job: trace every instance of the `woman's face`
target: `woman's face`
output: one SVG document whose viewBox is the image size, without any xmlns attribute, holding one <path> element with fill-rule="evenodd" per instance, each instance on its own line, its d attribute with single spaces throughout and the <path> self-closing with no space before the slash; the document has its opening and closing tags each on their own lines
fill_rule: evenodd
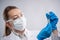
<svg viewBox="0 0 60 40">
<path fill-rule="evenodd" d="M 13 9 L 8 12 L 9 19 L 16 20 L 18 18 L 22 17 L 22 13 L 20 9 Z M 13 27 L 12 23 L 9 24 L 12 25 L 8 27 L 11 29 L 13 29 Z"/>
</svg>

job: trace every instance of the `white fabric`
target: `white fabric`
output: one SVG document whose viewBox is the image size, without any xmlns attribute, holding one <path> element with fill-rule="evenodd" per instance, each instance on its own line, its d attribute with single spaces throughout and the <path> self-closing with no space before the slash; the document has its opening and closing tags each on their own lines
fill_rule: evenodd
<svg viewBox="0 0 60 40">
<path fill-rule="evenodd" d="M 37 37 L 33 35 L 34 33 L 32 31 L 32 33 L 26 29 L 25 33 L 26 37 L 25 36 L 23 37 L 22 38 L 16 35 L 12 32 L 9 36 L 2 37 L 2 39 L 0 40 L 34 40 L 32 39 L 37 40 L 36 38 Z"/>
<path fill-rule="evenodd" d="M 28 40 L 37 40 L 37 38 L 36 37 L 39 32 L 39 31 L 37 31 L 36 30 L 34 31 L 32 30 L 32 31 L 29 31 L 27 30 L 25 32 L 28 37 Z M 19 38 L 19 36 L 15 35 L 13 32 L 9 36 L 2 37 L 1 40 L 21 40 L 21 38 Z M 56 39 L 55 39 L 56 37 L 54 38 L 53 37 L 50 37 L 44 40 L 56 40 Z M 60 36 L 57 37 L 60 39 Z M 22 39 L 25 40 L 25 37 Z M 51 36 L 54 36 L 53 34 Z M 27 34 L 28 33 L 28 35 Z M 27 33 L 26 32 L 27 32 Z M 58 39 L 57 40 L 58 40 Z"/>
</svg>

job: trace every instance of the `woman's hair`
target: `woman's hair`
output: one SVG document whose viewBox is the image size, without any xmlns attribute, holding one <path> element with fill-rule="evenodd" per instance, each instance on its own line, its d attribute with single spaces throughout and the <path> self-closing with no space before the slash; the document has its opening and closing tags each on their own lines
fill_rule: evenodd
<svg viewBox="0 0 60 40">
<path fill-rule="evenodd" d="M 13 9 L 17 9 L 17 7 L 15 6 L 8 6 L 4 9 L 3 16 L 5 21 L 9 20 L 8 12 Z M 7 36 L 11 33 L 11 29 L 6 26 L 8 25 L 5 25 L 5 35 Z"/>
</svg>

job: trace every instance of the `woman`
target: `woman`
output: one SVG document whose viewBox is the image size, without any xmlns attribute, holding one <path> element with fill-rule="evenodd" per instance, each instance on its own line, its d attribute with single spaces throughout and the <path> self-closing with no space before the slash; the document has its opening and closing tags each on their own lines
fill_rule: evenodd
<svg viewBox="0 0 60 40">
<path fill-rule="evenodd" d="M 5 33 L 3 38 L 1 39 L 4 40 L 31 40 L 30 36 L 31 38 L 31 34 L 26 28 L 26 20 L 21 10 L 15 6 L 7 6 L 5 9 L 3 14 L 5 22 Z"/>
</svg>

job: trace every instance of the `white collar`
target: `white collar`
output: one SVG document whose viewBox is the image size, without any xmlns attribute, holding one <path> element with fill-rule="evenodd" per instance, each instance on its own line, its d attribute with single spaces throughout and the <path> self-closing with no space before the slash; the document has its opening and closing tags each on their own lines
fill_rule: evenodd
<svg viewBox="0 0 60 40">
<path fill-rule="evenodd" d="M 29 33 L 30 32 L 26 29 L 25 28 L 24 35 L 24 36 L 28 37 Z M 17 36 L 23 36 L 15 32 L 12 32 Z"/>
</svg>

